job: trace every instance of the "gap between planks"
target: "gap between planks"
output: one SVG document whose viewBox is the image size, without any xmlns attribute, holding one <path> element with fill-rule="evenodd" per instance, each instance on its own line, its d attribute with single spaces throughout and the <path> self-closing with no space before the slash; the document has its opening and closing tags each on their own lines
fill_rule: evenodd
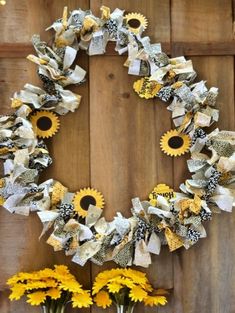
<svg viewBox="0 0 235 313">
<path fill-rule="evenodd" d="M 162 45 L 162 49 L 166 54 L 171 55 L 178 56 L 182 55 L 193 56 L 213 56 L 218 55 L 231 56 L 235 55 L 235 40 L 230 42 L 175 42 L 171 43 L 163 42 Z M 0 43 L 0 58 L 21 58 L 26 57 L 29 53 L 34 53 L 34 49 L 30 43 Z M 108 43 L 105 55 L 113 56 L 118 55 L 115 49 L 115 43 Z"/>
</svg>

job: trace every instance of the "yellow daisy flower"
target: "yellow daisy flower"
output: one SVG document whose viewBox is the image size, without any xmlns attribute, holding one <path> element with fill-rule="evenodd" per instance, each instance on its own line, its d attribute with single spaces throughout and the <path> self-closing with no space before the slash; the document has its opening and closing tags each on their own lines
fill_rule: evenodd
<svg viewBox="0 0 235 313">
<path fill-rule="evenodd" d="M 45 268 L 45 269 L 38 271 L 38 279 L 49 278 L 51 278 L 55 276 L 54 270 L 53 270 L 50 268 Z"/>
<path fill-rule="evenodd" d="M 100 273 L 96 276 L 95 281 L 93 284 L 93 295 L 97 293 L 105 286 L 106 286 L 109 281 L 114 281 L 112 280 L 117 279 L 118 276 L 122 274 L 123 270 L 124 269 L 113 269 L 109 270 L 106 270 Z"/>
<path fill-rule="evenodd" d="M 148 295 L 144 300 L 144 304 L 147 306 L 151 306 L 151 307 L 159 305 L 164 305 L 162 306 L 166 305 L 167 301 L 166 297 L 165 296 L 161 296 L 157 295 L 153 296 Z"/>
<path fill-rule="evenodd" d="M 96 190 L 92 188 L 86 188 L 79 190 L 75 195 L 73 201 L 75 211 L 79 213 L 77 214 L 83 218 L 85 218 L 87 215 L 87 211 L 89 207 L 90 204 L 100 208 L 101 210 L 104 206 L 104 198 L 102 194 Z"/>
<path fill-rule="evenodd" d="M 111 293 L 118 293 L 123 287 L 122 285 L 114 281 L 115 282 L 111 282 L 107 284 L 108 291 Z"/>
<path fill-rule="evenodd" d="M 144 290 L 139 286 L 135 286 L 130 290 L 129 297 L 133 302 L 142 301 L 147 297 L 147 292 Z"/>
<path fill-rule="evenodd" d="M 50 288 L 46 293 L 46 295 L 50 297 L 50 298 L 55 300 L 59 298 L 60 298 L 61 294 L 61 290 L 60 290 L 57 288 Z"/>
<path fill-rule="evenodd" d="M 20 284 L 16 284 L 12 287 L 11 288 L 11 293 L 9 297 L 9 298 L 11 301 L 14 300 L 18 300 L 23 296 L 25 292 L 25 288 L 24 285 Z"/>
<path fill-rule="evenodd" d="M 49 279 L 45 281 L 30 281 L 25 284 L 25 288 L 26 290 L 41 289 L 51 287 L 56 287 L 57 285 L 56 281 L 51 279 L 49 281 Z"/>
<path fill-rule="evenodd" d="M 66 281 L 62 281 L 59 285 L 59 287 L 61 290 L 68 291 L 78 293 L 82 293 L 84 292 L 81 285 L 75 280 L 64 280 Z"/>
<path fill-rule="evenodd" d="M 31 119 L 32 126 L 34 131 L 39 138 L 47 138 L 51 137 L 56 134 L 56 133 L 59 129 L 60 123 L 59 119 L 56 114 L 50 111 L 37 111 L 36 113 L 32 115 L 30 121 Z"/>
<path fill-rule="evenodd" d="M 81 294 L 82 293 L 74 293 L 71 299 L 72 301 L 72 306 L 73 308 L 77 307 L 80 308 L 84 307 L 87 308 L 91 305 L 93 304 L 92 299 L 89 293 L 89 291 L 85 291 Z"/>
<path fill-rule="evenodd" d="M 97 306 L 100 307 L 104 308 L 104 309 L 110 306 L 111 306 L 112 302 L 112 301 L 109 295 L 106 291 L 99 291 L 95 297 L 94 300 Z"/>
<path fill-rule="evenodd" d="M 46 300 L 46 293 L 42 291 L 38 291 L 27 295 L 28 299 L 27 302 L 28 303 L 33 306 L 36 305 L 36 306 L 41 304 L 42 303 Z"/>
<path fill-rule="evenodd" d="M 191 140 L 188 134 L 179 133 L 176 129 L 169 131 L 162 136 L 160 142 L 160 146 L 162 151 L 166 154 L 172 156 L 180 156 L 184 154 L 189 151 L 191 143 Z"/>
<path fill-rule="evenodd" d="M 125 269 L 122 271 L 123 275 L 124 276 L 133 280 L 134 283 L 139 284 L 145 284 L 149 281 L 148 280 L 145 273 L 128 268 L 129 269 Z"/>
<path fill-rule="evenodd" d="M 63 276 L 70 275 L 72 275 L 69 270 L 67 266 L 63 265 L 57 265 L 53 266 L 55 267 L 54 273 L 59 274 Z"/>
</svg>

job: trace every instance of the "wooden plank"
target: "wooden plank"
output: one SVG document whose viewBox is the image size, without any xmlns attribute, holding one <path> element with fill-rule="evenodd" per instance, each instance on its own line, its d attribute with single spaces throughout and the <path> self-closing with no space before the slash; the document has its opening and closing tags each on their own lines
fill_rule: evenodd
<svg viewBox="0 0 235 313">
<path fill-rule="evenodd" d="M 91 184 L 104 194 L 106 205 L 104 212 L 107 219 L 111 221 L 118 210 L 125 216 L 130 216 L 131 198 L 138 196 L 143 200 L 147 198 L 149 193 L 157 183 L 163 182 L 172 184 L 172 160 L 165 158 L 159 149 L 159 140 L 162 133 L 170 128 L 171 122 L 170 115 L 166 110 L 165 104 L 155 101 L 140 99 L 134 92 L 132 88 L 133 82 L 139 78 L 128 75 L 127 70 L 123 65 L 126 57 L 118 57 L 106 55 L 106 57 L 101 56 L 90 58 L 90 115 L 91 161 Z M 147 17 L 151 26 L 148 35 L 155 41 L 169 41 L 169 1 L 154 1 L 119 1 L 118 7 L 133 12 L 140 12 Z M 150 280 L 156 288 L 160 286 L 172 289 L 172 256 L 164 248 L 161 255 L 153 259 L 153 264 L 146 270 L 142 268 L 138 269 L 148 273 Z M 98 15 L 99 7 L 103 4 L 116 9 L 117 1 L 91 1 L 91 9 Z M 160 309 L 137 306 L 135 312 L 171 312 L 171 302 L 167 308 Z M 92 265 L 92 278 L 102 269 Z M 108 264 L 101 268 L 109 268 L 115 264 Z M 92 312 L 102 312 L 94 306 Z M 167 117 L 162 120 L 163 110 Z M 158 20 L 157 27 L 154 20 Z M 108 312 L 114 311 L 112 307 Z"/>
<path fill-rule="evenodd" d="M 62 16 L 64 6 L 68 6 L 69 11 L 79 7 L 83 9 L 89 9 L 89 0 L 80 0 L 79 2 L 75 0 L 62 0 L 58 1 L 54 0 L 47 1 L 29 0 L 23 0 L 19 1 L 15 0 L 7 1 L 6 6 L 0 6 L 0 29 L 2 30 L 1 37 L 1 43 L 5 42 L 9 43 L 13 43 L 30 42 L 31 38 L 34 33 L 40 34 L 41 37 L 46 41 L 50 41 L 53 35 L 51 31 L 45 32 L 46 28 L 51 25 L 54 21 Z"/>
<path fill-rule="evenodd" d="M 235 41 L 229 42 L 172 42 L 171 44 L 167 42 L 161 42 L 162 50 L 169 55 L 179 55 L 196 56 L 219 55 L 235 55 Z M 25 43 L 4 43 L 0 45 L 0 58 L 23 58 L 30 54 L 35 53 L 33 48 L 31 44 Z M 106 52 L 104 56 L 118 56 L 118 54 L 115 50 L 115 43 L 109 42 L 106 48 Z"/>
<path fill-rule="evenodd" d="M 1 260 L 0 265 L 1 272 L 0 277 L 0 312 L 21 313 L 38 312 L 38 308 L 33 308 L 23 301 L 17 302 L 10 302 L 7 297 L 8 293 L 5 282 L 8 277 L 18 271 L 34 270 L 55 264 L 67 264 L 72 271 L 86 288 L 90 289 L 90 264 L 83 268 L 71 263 L 71 259 L 62 253 L 55 253 L 50 246 L 45 243 L 46 238 L 37 241 L 42 228 L 38 217 L 32 213 L 28 218 L 10 214 L 6 210 L 0 209 L 0 234 L 1 238 L 0 249 Z M 51 177 L 58 179 L 73 191 L 90 184 L 89 151 L 89 111 L 88 82 L 81 86 L 73 87 L 73 91 L 83 96 L 80 108 L 74 113 L 61 118 L 61 130 L 50 142 L 49 149 L 54 161 L 52 167 L 42 176 L 41 180 Z M 0 15 L 0 23 L 3 34 L 2 41 L 16 42 L 27 41 L 33 33 L 39 31 L 43 34 L 43 29 L 50 24 L 57 18 L 61 16 L 64 4 L 75 9 L 77 1 L 57 1 L 43 2 L 33 1 L 11 1 L 4 7 L 5 13 Z M 36 73 L 36 66 L 25 60 L 12 58 L 0 60 L 1 82 L 0 86 L 1 96 L 0 114 L 10 113 L 9 106 L 12 93 L 22 88 L 24 83 L 28 82 L 38 85 L 38 79 Z M 85 54 L 81 54 L 76 62 L 88 71 L 88 58 Z M 89 0 L 83 0 L 79 3 L 82 8 L 89 8 Z M 25 23 L 25 27 L 19 27 L 20 21 Z M 71 307 L 66 312 L 72 312 Z M 30 14 L 26 11 L 30 7 Z M 15 29 L 20 29 L 16 34 Z"/>
<path fill-rule="evenodd" d="M 232 296 L 235 291 L 235 274 L 233 270 L 233 265 L 235 261 L 235 251 L 234 244 L 235 236 L 234 232 L 235 214 L 223 213 L 214 216 L 212 221 L 205 224 L 208 235 L 207 239 L 202 239 L 196 246 L 187 251 L 183 249 L 174 254 L 174 272 L 175 276 L 174 283 L 174 292 L 175 308 L 174 312 L 178 313 L 199 312 L 205 313 L 210 312 L 215 313 L 219 312 L 228 313 L 235 311 L 235 302 Z M 218 101 L 218 106 L 220 109 L 220 120 L 218 124 L 219 129 L 234 130 L 235 124 L 234 91 L 234 74 L 232 70 L 234 65 L 232 57 L 201 57 L 193 59 L 194 66 L 198 73 L 200 79 L 207 79 L 209 86 L 218 86 L 220 91 Z M 176 160 L 174 164 L 177 172 L 180 173 L 186 169 L 186 163 L 184 165 Z M 177 187 L 182 180 L 179 173 L 174 180 Z"/>
<path fill-rule="evenodd" d="M 230 42 L 234 39 L 233 34 L 233 30 L 232 9 L 231 0 L 206 0 L 208 1 L 200 0 L 193 0 L 189 1 L 185 0 L 175 0 L 171 2 L 172 8 L 171 12 L 172 38 L 172 42 L 182 41 L 185 42 L 217 42 L 226 41 Z"/>
<path fill-rule="evenodd" d="M 174 312 L 179 313 L 200 312 L 204 313 L 208 312 L 217 313 L 221 312 L 226 313 L 234 312 L 234 300 L 230 298 L 234 290 L 234 275 L 231 270 L 234 262 L 234 250 L 232 243 L 234 239 L 234 235 L 232 231 L 234 223 L 234 215 L 227 214 L 223 214 L 213 218 L 213 221 L 206 226 L 208 234 L 208 238 L 202 240 L 188 251 L 182 249 L 174 254 Z M 172 54 L 175 56 L 181 52 L 177 46 L 176 42 L 194 42 L 200 45 L 205 42 L 218 42 L 219 43 L 233 40 L 232 13 L 231 1 L 210 0 L 206 1 L 199 0 L 185 1 L 172 1 L 171 19 L 172 31 Z M 207 80 L 209 86 L 218 86 L 220 89 L 218 104 L 221 110 L 221 114 L 219 126 L 229 129 L 234 129 L 234 88 L 233 57 L 209 57 L 193 57 L 195 71 L 199 72 L 197 81 L 201 79 Z M 187 171 L 185 163 L 187 156 L 174 161 L 174 184 L 177 188 L 187 175 Z"/>
</svg>

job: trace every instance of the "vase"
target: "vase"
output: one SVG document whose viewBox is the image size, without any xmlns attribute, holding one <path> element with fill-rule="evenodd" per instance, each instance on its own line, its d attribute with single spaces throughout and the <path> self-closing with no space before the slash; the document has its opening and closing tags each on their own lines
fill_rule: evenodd
<svg viewBox="0 0 235 313">
<path fill-rule="evenodd" d="M 41 308 L 41 312 L 44 313 L 65 313 L 65 305 L 56 305 L 50 306 L 42 305 Z"/>
<path fill-rule="evenodd" d="M 117 313 L 133 313 L 135 305 L 136 304 L 132 302 L 127 305 L 124 305 L 116 304 L 117 309 Z"/>
</svg>

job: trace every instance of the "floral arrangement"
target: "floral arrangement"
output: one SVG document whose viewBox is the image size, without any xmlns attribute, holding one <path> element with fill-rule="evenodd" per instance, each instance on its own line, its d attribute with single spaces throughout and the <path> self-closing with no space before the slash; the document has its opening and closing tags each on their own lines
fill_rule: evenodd
<svg viewBox="0 0 235 313">
<path fill-rule="evenodd" d="M 209 133 L 205 130 L 219 120 L 219 110 L 215 107 L 219 89 L 215 87 L 207 88 L 205 81 L 195 82 L 196 74 L 191 60 L 187 60 L 183 57 L 169 58 L 161 49 L 161 45 L 157 43 L 152 44 L 149 37 L 142 35 L 147 26 L 147 20 L 143 15 L 136 13 L 125 14 L 123 10 L 115 9 L 112 13 L 108 7 L 101 6 L 101 17 L 94 16 L 90 10 L 75 10 L 69 15 L 66 7 L 61 19 L 56 20 L 48 29 L 54 30 L 55 36 L 51 46 L 40 39 L 39 35 L 34 35 L 31 40 L 38 56 L 29 55 L 28 59 L 38 65 L 38 74 L 42 82 L 42 88 L 31 84 L 26 84 L 23 89 L 13 95 L 11 105 L 14 110 L 14 114 L 0 117 L 0 158 L 4 160 L 4 176 L 0 181 L 0 202 L 9 212 L 27 215 L 32 211 L 36 211 L 43 225 L 43 236 L 53 225 L 53 230 L 47 241 L 56 251 L 64 250 L 67 255 L 73 255 L 73 261 L 82 266 L 89 260 L 100 265 L 111 260 L 124 267 L 131 264 L 146 267 L 151 263 L 151 254 L 159 254 L 162 245 L 168 245 L 171 252 L 183 246 L 187 249 L 206 236 L 206 231 L 202 222 L 211 220 L 213 214 L 222 211 L 231 212 L 234 205 L 235 132 L 216 129 Z M 179 156 L 189 151 L 191 158 L 186 162 L 192 176 L 180 185 L 180 192 L 170 192 L 174 196 L 166 197 L 169 187 L 160 192 L 158 185 L 150 194 L 149 199 L 140 202 L 139 198 L 132 199 L 131 218 L 125 218 L 119 212 L 110 223 L 101 215 L 104 204 L 103 194 L 92 188 L 84 188 L 75 193 L 71 192 L 59 182 L 51 179 L 39 184 L 40 173 L 53 163 L 43 139 L 53 136 L 60 128 L 59 116 L 77 110 L 82 97 L 65 88 L 72 84 L 80 84 L 84 82 L 86 72 L 77 65 L 71 68 L 79 49 L 86 50 L 90 56 L 104 54 L 108 41 L 116 42 L 116 50 L 119 54 L 128 53 L 124 66 L 128 68 L 128 74 L 141 77 L 134 83 L 133 88 L 140 97 L 146 99 L 156 98 L 169 103 L 167 108 L 171 111 L 175 128 L 162 136 L 160 143 L 162 151 L 171 156 Z"/>
<path fill-rule="evenodd" d="M 92 299 L 89 290 L 84 290 L 82 286 L 70 272 L 66 266 L 62 265 L 55 265 L 54 269 L 46 268 L 42 270 L 31 272 L 20 272 L 8 279 L 7 283 L 10 287 L 11 293 L 9 297 L 12 300 L 19 300 L 22 296 L 27 296 L 27 303 L 33 306 L 41 306 L 44 313 L 63 313 L 66 306 L 70 301 L 75 309 L 76 308 L 89 307 L 92 303 Z"/>
<path fill-rule="evenodd" d="M 98 274 L 95 279 L 92 290 L 92 294 L 94 295 L 94 301 L 96 305 L 105 309 L 115 303 L 118 313 L 124 313 L 122 312 L 130 313 L 133 311 L 134 307 L 137 302 L 143 302 L 145 306 L 156 306 L 160 305 L 164 306 L 167 302 L 166 297 L 167 291 L 163 289 L 154 290 L 147 278 L 145 273 L 129 268 L 121 269 L 123 268 L 115 268 L 117 269 L 106 270 Z"/>
</svg>

